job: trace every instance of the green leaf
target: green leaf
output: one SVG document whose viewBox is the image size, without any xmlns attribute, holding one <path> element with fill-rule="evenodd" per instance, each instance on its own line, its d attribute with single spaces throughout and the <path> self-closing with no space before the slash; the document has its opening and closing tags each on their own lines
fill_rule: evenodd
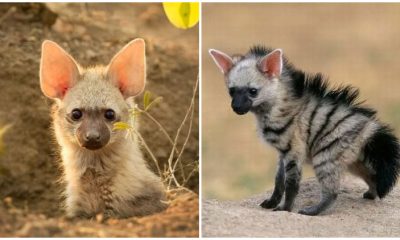
<svg viewBox="0 0 400 240">
<path fill-rule="evenodd" d="M 151 93 L 148 91 L 146 91 L 144 94 L 143 99 L 143 104 L 145 110 L 149 105 L 150 103 Z"/>
<path fill-rule="evenodd" d="M 134 117 L 139 116 L 142 112 L 142 110 L 137 108 L 134 108 L 129 110 L 132 117 Z"/>
<path fill-rule="evenodd" d="M 132 128 L 128 123 L 122 122 L 117 122 L 113 124 L 115 125 L 114 126 L 113 130 L 128 130 Z"/>
<path fill-rule="evenodd" d="M 149 104 L 145 109 L 146 112 L 149 108 L 150 109 L 151 106 L 158 102 L 162 100 L 162 97 L 158 97 L 152 101 L 151 100 L 151 104 L 150 102 Z"/>
</svg>

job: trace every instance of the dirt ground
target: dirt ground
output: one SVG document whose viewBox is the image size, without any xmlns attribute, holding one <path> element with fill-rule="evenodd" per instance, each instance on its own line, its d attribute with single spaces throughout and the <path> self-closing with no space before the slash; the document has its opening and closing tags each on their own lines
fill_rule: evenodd
<svg viewBox="0 0 400 240">
<path fill-rule="evenodd" d="M 263 192 L 272 187 L 274 180 L 277 158 L 276 150 L 265 144 L 257 137 L 255 120 L 252 114 L 238 116 L 231 110 L 229 97 L 224 84 L 223 77 L 206 51 L 211 47 L 230 54 L 245 53 L 253 44 L 261 44 L 275 48 L 282 48 L 284 53 L 295 66 L 310 73 L 323 72 L 333 85 L 350 84 L 360 89 L 360 100 L 366 100 L 366 104 L 378 110 L 378 117 L 393 127 L 400 137 L 400 71 L 398 57 L 400 53 L 400 4 L 345 3 L 205 3 L 202 6 L 202 158 L 202 185 L 204 197 L 230 200 L 246 198 Z M 304 177 L 313 176 L 313 169 L 305 167 Z"/>
<path fill-rule="evenodd" d="M 105 237 L 194 237 L 198 236 L 198 195 L 192 192 L 169 193 L 170 204 L 167 210 L 153 215 L 142 217 L 135 217 L 124 219 L 105 219 L 100 215 L 96 216 L 96 219 L 86 220 L 73 220 L 60 216 L 50 217 L 46 214 L 34 213 L 28 209 L 23 209 L 15 207 L 10 198 L 5 198 L 0 205 L 0 237 Z"/>
<path fill-rule="evenodd" d="M 313 178 L 302 183 L 299 195 L 296 200 L 293 212 L 276 212 L 262 208 L 258 205 L 269 196 L 272 191 L 265 194 L 252 196 L 240 201 L 230 201 L 204 200 L 202 207 L 202 236 L 207 237 L 398 237 L 400 233 L 399 223 L 400 219 L 400 187 L 395 188 L 385 199 L 372 201 L 361 198 L 367 187 L 363 182 L 349 177 L 343 182 L 339 196 L 333 208 L 318 216 L 306 216 L 295 213 L 300 209 L 317 203 L 320 195 L 319 185 Z"/>
<path fill-rule="evenodd" d="M 120 220 L 112 219 L 103 221 L 99 215 L 98 220 L 69 220 L 64 218 L 60 193 L 63 186 L 59 181 L 60 172 L 57 146 L 50 130 L 50 119 L 49 112 L 51 101 L 45 98 L 40 91 L 38 74 L 41 42 L 45 39 L 56 41 L 84 66 L 96 64 L 106 64 L 121 47 L 134 38 L 141 37 L 145 39 L 147 46 L 148 78 L 146 89 L 156 96 L 162 96 L 164 100 L 151 110 L 151 114 L 163 124 L 170 135 L 174 136 L 189 106 L 198 72 L 198 27 L 186 31 L 175 29 L 167 21 L 160 4 L 79 4 L 52 3 L 47 5 L 53 13 L 41 4 L 28 4 L 20 5 L 0 4 L 0 104 L 0 125 L 12 123 L 12 128 L 4 135 L 5 151 L 0 157 L 0 236 L 96 236 L 100 237 L 133 236 L 198 236 L 198 173 L 194 174 L 186 186 L 194 192 L 189 192 L 169 194 L 170 206 L 166 211 L 152 216 Z M 154 124 L 142 118 L 140 130 L 163 167 L 170 151 L 171 145 Z M 198 102 L 197 99 L 192 133 L 182 159 L 185 175 L 198 166 Z M 141 103 L 141 95 L 136 100 Z M 187 125 L 182 132 L 189 130 Z M 178 143 L 184 142 L 182 137 Z"/>
</svg>

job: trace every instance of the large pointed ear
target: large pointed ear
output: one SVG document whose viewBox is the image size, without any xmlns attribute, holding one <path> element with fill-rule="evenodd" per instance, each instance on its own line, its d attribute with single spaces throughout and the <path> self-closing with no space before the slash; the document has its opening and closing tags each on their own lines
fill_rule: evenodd
<svg viewBox="0 0 400 240">
<path fill-rule="evenodd" d="M 260 69 L 264 74 L 270 78 L 274 77 L 278 77 L 281 75 L 282 71 L 283 64 L 282 51 L 281 49 L 276 49 L 261 59 L 259 65 Z"/>
<path fill-rule="evenodd" d="M 220 51 L 214 49 L 210 49 L 209 52 L 209 53 L 213 59 L 216 64 L 222 72 L 222 73 L 227 74 L 232 67 L 233 65 L 233 61 L 231 57 L 224 53 Z"/>
<path fill-rule="evenodd" d="M 68 90 L 77 82 L 79 75 L 79 70 L 78 66 L 73 58 L 56 43 L 48 40 L 45 40 L 42 45 L 42 53 L 40 67 L 40 84 L 42 92 L 49 98 L 55 98 L 62 99 Z"/>
<path fill-rule="evenodd" d="M 124 98 L 126 98 L 140 94 L 143 90 L 145 85 L 146 77 L 146 63 L 145 48 L 145 44 L 144 40 L 139 38 L 130 42 L 121 50 L 113 57 L 108 67 L 108 74 L 113 82 L 118 86 Z"/>
</svg>

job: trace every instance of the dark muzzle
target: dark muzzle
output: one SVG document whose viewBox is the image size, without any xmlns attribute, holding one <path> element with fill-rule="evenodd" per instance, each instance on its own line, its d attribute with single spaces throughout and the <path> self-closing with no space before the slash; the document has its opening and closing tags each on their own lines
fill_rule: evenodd
<svg viewBox="0 0 400 240">
<path fill-rule="evenodd" d="M 245 113 L 249 112 L 252 106 L 252 100 L 251 100 L 245 95 L 238 95 L 240 94 L 233 96 L 231 106 L 235 113 L 239 114 L 240 115 L 247 114 Z"/>
<path fill-rule="evenodd" d="M 105 146 L 109 142 L 110 138 L 110 132 L 105 123 L 101 119 L 88 116 L 87 118 L 83 120 L 77 132 L 77 137 L 81 147 L 91 150 L 97 150 Z"/>
<path fill-rule="evenodd" d="M 100 134 L 99 132 L 95 131 L 91 132 L 87 132 L 85 136 L 83 137 L 82 146 L 88 149 L 92 150 L 96 150 L 101 148 L 107 143 L 108 139 L 103 139 Z"/>
</svg>

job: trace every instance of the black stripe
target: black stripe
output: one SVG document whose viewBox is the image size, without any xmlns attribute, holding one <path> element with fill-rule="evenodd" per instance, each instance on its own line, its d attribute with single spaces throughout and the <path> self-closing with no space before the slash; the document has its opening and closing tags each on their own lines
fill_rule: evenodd
<svg viewBox="0 0 400 240">
<path fill-rule="evenodd" d="M 316 176 L 320 181 L 328 177 L 332 177 L 331 176 L 330 172 L 322 171 L 320 171 L 316 173 Z"/>
<path fill-rule="evenodd" d="M 280 153 L 284 156 L 291 150 L 291 143 L 289 143 L 287 147 L 283 149 L 281 149 L 277 148 Z"/>
<path fill-rule="evenodd" d="M 293 160 L 291 160 L 285 167 L 285 172 L 287 172 L 291 170 L 292 168 L 296 167 L 296 162 Z"/>
<path fill-rule="evenodd" d="M 316 106 L 311 114 L 309 122 L 309 126 L 307 132 L 307 139 L 306 143 L 308 144 L 311 133 L 311 131 L 312 123 L 319 108 L 322 102 L 320 100 Z"/>
<path fill-rule="evenodd" d="M 289 123 L 285 124 L 282 128 L 277 128 L 265 127 L 263 131 L 264 134 L 266 134 L 270 132 L 276 134 L 276 135 L 280 135 L 284 133 L 287 129 L 287 127 L 288 129 L 293 122 L 294 118 L 293 116 L 288 122 Z"/>
<path fill-rule="evenodd" d="M 344 116 L 343 118 L 336 122 L 336 124 L 327 132 L 325 132 L 327 133 L 323 135 L 320 139 L 322 139 L 329 135 L 330 134 L 343 122 L 347 119 L 354 115 L 355 114 L 354 112 L 350 112 L 350 113 Z"/>
<path fill-rule="evenodd" d="M 363 124 L 359 124 L 354 128 L 342 134 L 342 136 L 336 138 L 327 145 L 322 148 L 316 152 L 313 156 L 313 157 L 320 153 L 320 152 L 324 151 L 329 148 L 334 144 L 340 140 L 345 140 L 343 139 L 350 140 L 346 138 L 349 137 L 351 137 L 352 134 L 358 134 L 365 126 L 368 121 L 363 122 Z"/>
<path fill-rule="evenodd" d="M 276 144 L 278 141 L 278 139 L 267 139 L 267 141 L 271 144 Z"/>
<path fill-rule="evenodd" d="M 326 116 L 324 124 L 321 127 L 315 135 L 309 146 L 309 150 L 311 150 L 315 142 L 318 138 L 318 137 L 323 131 L 330 122 L 330 120 L 333 115 L 339 106 L 337 103 L 330 111 Z"/>
<path fill-rule="evenodd" d="M 297 183 L 295 182 L 299 183 L 301 179 L 301 171 L 297 168 L 294 169 L 296 170 L 290 173 L 290 175 L 287 171 L 286 174 L 285 179 L 285 183 Z"/>
<path fill-rule="evenodd" d="M 329 160 L 331 159 L 329 159 L 327 160 L 322 162 L 316 165 L 313 165 L 314 170 L 315 170 L 326 165 L 326 164 L 330 162 Z"/>
<path fill-rule="evenodd" d="M 369 118 L 371 118 L 375 116 L 376 115 L 376 111 L 370 108 L 365 107 L 355 106 L 356 107 L 352 107 L 352 111 L 359 113 Z"/>
<path fill-rule="evenodd" d="M 327 145 L 320 149 L 314 154 L 313 153 L 313 157 L 314 157 L 320 153 L 330 148 L 331 147 L 340 140 L 340 138 L 336 138 L 336 139 L 332 141 Z"/>
</svg>

